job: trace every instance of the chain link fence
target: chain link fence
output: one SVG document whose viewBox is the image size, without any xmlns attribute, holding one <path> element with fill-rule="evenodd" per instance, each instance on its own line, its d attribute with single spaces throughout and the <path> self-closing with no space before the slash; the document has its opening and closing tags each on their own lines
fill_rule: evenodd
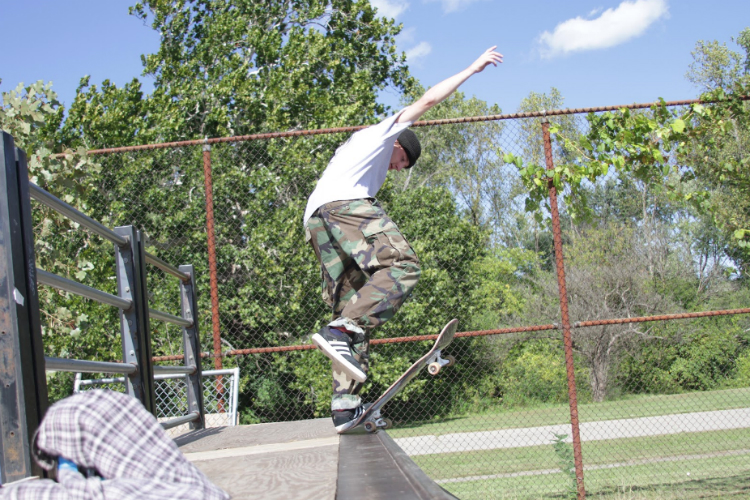
<svg viewBox="0 0 750 500">
<path fill-rule="evenodd" d="M 731 272 L 732 260 L 721 251 L 722 239 L 704 216 L 664 195 L 664 189 L 612 171 L 598 181 L 560 192 L 558 206 L 547 198 L 541 206 L 529 206 L 529 190 L 508 154 L 534 165 L 575 163 L 577 153 L 561 141 L 588 132 L 586 114 L 548 113 L 557 130 L 546 150 L 543 113 L 433 123 L 418 129 L 424 153 L 415 168 L 389 176 L 378 198 L 413 246 L 422 264 L 422 280 L 398 314 L 373 335 L 369 378 L 361 396 L 371 402 L 433 344 L 412 337 L 437 334 L 447 321 L 458 317 L 460 333 L 447 350 L 457 361 L 434 377 L 422 372 L 383 411 L 395 423 L 389 433 L 427 474 L 460 498 L 566 498 L 587 495 L 600 498 L 698 498 L 748 495 L 746 478 L 750 470 L 750 292 Z M 331 319 L 321 297 L 321 276 L 311 248 L 305 243 L 302 216 L 307 199 L 331 156 L 352 131 L 276 134 L 164 147 L 127 148 L 98 156 L 102 168 L 85 200 L 90 215 L 111 225 L 134 224 L 148 234 L 147 250 L 167 261 L 195 265 L 205 368 L 240 368 L 237 393 L 225 377 L 206 390 L 216 402 L 235 400 L 240 425 L 328 417 L 331 389 L 329 360 L 313 350 L 308 337 Z M 154 325 L 154 355 L 164 363 L 180 354 L 180 331 L 176 327 Z M 149 276 L 150 300 L 160 309 L 179 301 L 158 271 Z M 571 208 L 584 193 L 593 217 L 584 220 L 571 217 Z M 108 332 L 107 319 L 89 318 L 81 335 Z M 165 409 L 184 400 L 177 385 L 162 392 Z M 561 318 L 561 291 L 568 297 Z M 70 268 L 80 269 L 80 259 L 71 259 Z M 96 266 L 109 266 L 106 256 Z"/>
<path fill-rule="evenodd" d="M 205 428 L 232 426 L 237 425 L 238 412 L 237 408 L 239 380 L 240 379 L 239 368 L 220 370 L 207 370 L 203 372 L 203 398 L 205 414 Z M 184 376 L 178 375 L 156 375 L 154 388 L 157 418 L 161 423 L 188 414 L 187 384 Z M 83 378 L 81 373 L 76 373 L 73 392 L 76 393 L 88 390 L 102 389 L 120 392 L 125 392 L 124 383 L 125 379 L 121 377 L 103 378 Z M 170 437 L 176 437 L 190 430 L 189 424 L 184 424 L 165 430 Z"/>
</svg>

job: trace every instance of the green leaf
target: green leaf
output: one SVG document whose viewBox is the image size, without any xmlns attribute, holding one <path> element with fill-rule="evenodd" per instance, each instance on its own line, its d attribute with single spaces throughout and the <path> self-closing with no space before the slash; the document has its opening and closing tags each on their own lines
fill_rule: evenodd
<svg viewBox="0 0 750 500">
<path fill-rule="evenodd" d="M 681 119 L 677 119 L 671 124 L 671 128 L 677 133 L 681 133 L 685 130 L 686 126 L 685 122 Z"/>
</svg>

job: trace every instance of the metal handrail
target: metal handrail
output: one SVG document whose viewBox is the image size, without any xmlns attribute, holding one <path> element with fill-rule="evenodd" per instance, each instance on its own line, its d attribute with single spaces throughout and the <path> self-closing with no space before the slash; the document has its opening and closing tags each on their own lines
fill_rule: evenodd
<svg viewBox="0 0 750 500">
<path fill-rule="evenodd" d="M 191 422 L 200 418 L 200 414 L 197 412 L 192 412 L 187 415 L 170 420 L 166 422 L 162 422 L 161 425 L 163 429 L 167 430 L 180 425 Z"/>
<path fill-rule="evenodd" d="M 123 310 L 129 310 L 132 305 L 132 301 L 99 290 L 82 284 L 77 282 L 37 268 L 36 270 L 37 282 L 62 290 L 106 304 L 111 305 Z"/>
<path fill-rule="evenodd" d="M 127 240 L 97 221 L 84 214 L 40 187 L 30 182 L 29 184 L 30 192 L 30 196 L 34 199 L 55 210 L 87 228 L 106 239 L 120 246 L 127 245 Z M 190 277 L 176 267 L 153 255 L 145 251 L 146 261 L 167 273 L 172 275 L 183 281 L 188 281 Z"/>
<path fill-rule="evenodd" d="M 191 375 L 195 373 L 197 369 L 196 365 L 182 366 L 162 366 L 154 365 L 153 370 L 154 374 L 178 374 Z"/>
<path fill-rule="evenodd" d="M 155 266 L 163 271 L 176 277 L 183 281 L 187 281 L 191 278 L 189 275 L 181 271 L 176 267 L 153 255 L 148 252 L 145 252 L 146 263 L 147 262 Z"/>
<path fill-rule="evenodd" d="M 181 317 L 176 316 L 153 309 L 149 309 L 149 317 L 159 320 L 174 324 L 185 327 L 190 327 L 194 325 L 193 321 L 187 320 Z"/>
<path fill-rule="evenodd" d="M 72 220 L 79 223 L 100 236 L 120 246 L 124 246 L 128 244 L 127 240 L 116 233 L 99 222 L 84 214 L 71 206 L 33 183 L 29 182 L 30 196 L 34 199 L 55 210 Z"/>
<path fill-rule="evenodd" d="M 138 370 L 135 365 L 127 363 L 103 362 L 82 360 L 50 357 L 45 357 L 45 365 L 46 371 L 80 372 L 89 373 L 116 373 L 129 375 L 134 373 Z"/>
</svg>

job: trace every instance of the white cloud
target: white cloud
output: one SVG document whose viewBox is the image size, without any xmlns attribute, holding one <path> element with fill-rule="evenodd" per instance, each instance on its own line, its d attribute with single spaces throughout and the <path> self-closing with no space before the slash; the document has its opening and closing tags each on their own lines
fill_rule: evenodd
<svg viewBox="0 0 750 500">
<path fill-rule="evenodd" d="M 425 0 L 425 3 L 433 3 L 437 2 L 441 3 L 443 12 L 448 13 L 455 12 L 463 9 L 469 5 L 476 2 L 482 0 Z"/>
<path fill-rule="evenodd" d="M 379 15 L 386 18 L 396 18 L 410 6 L 407 2 L 396 0 L 370 0 L 371 5 L 376 8 Z"/>
<path fill-rule="evenodd" d="M 641 35 L 652 24 L 660 18 L 668 14 L 667 0 L 637 0 L 622 2 L 617 8 L 604 10 L 596 19 L 585 19 L 578 17 L 563 22 L 557 25 L 552 33 L 546 31 L 538 38 L 541 45 L 542 57 L 548 58 L 559 55 L 564 55 L 572 52 L 601 49 L 615 46 Z"/>
<path fill-rule="evenodd" d="M 396 37 L 398 45 L 406 45 L 410 44 L 415 41 L 416 37 L 416 27 L 410 27 L 402 30 Z"/>
<path fill-rule="evenodd" d="M 427 42 L 423 41 L 414 47 L 406 51 L 406 56 L 408 63 L 412 64 L 422 58 L 423 58 L 431 53 L 432 49 L 431 45 Z"/>
</svg>

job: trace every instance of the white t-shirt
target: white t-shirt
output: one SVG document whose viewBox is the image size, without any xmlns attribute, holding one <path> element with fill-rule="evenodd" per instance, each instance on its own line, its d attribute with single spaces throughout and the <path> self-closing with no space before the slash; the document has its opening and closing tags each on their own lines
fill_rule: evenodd
<svg viewBox="0 0 750 500">
<path fill-rule="evenodd" d="M 335 201 L 375 197 L 385 180 L 396 139 L 401 132 L 410 126 L 412 122 L 396 123 L 397 119 L 403 111 L 403 110 L 377 124 L 354 133 L 346 143 L 339 147 L 318 182 L 308 201 L 303 220 L 305 225 L 317 208 L 327 203 Z"/>
</svg>

